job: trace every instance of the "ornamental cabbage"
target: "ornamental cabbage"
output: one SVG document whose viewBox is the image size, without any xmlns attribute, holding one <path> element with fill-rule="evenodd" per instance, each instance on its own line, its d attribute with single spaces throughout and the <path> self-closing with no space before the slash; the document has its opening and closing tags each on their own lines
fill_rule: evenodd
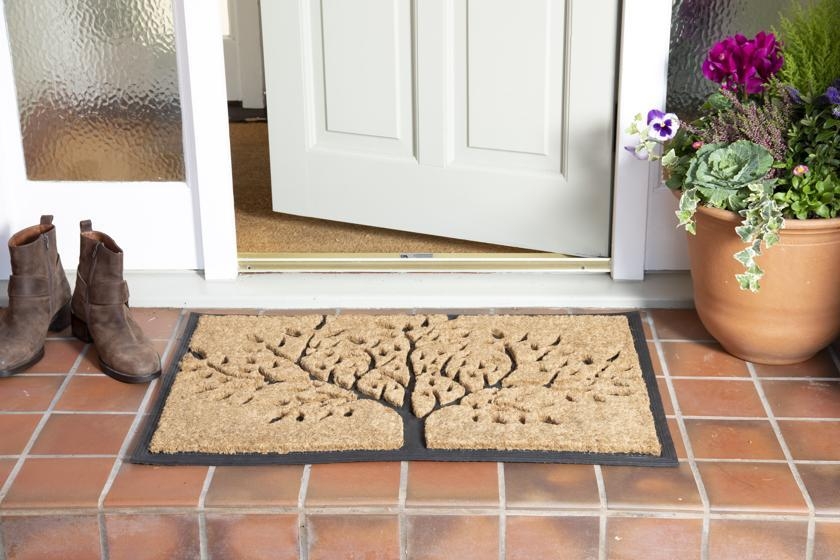
<svg viewBox="0 0 840 560">
<path fill-rule="evenodd" d="M 711 206 L 739 211 L 743 206 L 743 199 L 747 193 L 743 190 L 751 184 L 763 183 L 774 162 L 772 154 L 765 148 L 747 140 L 739 140 L 729 144 L 705 144 L 697 151 L 686 173 L 685 188 L 696 188 L 701 199 Z"/>
</svg>

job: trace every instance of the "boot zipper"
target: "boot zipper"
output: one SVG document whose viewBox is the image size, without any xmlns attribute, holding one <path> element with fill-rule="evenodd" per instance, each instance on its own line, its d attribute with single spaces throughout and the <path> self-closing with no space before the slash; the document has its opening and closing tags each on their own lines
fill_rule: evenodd
<svg viewBox="0 0 840 560">
<path fill-rule="evenodd" d="M 54 314 L 52 298 L 53 291 L 52 287 L 53 281 L 53 269 L 55 263 L 51 262 L 49 257 L 49 253 L 50 245 L 48 236 L 45 234 L 43 234 L 43 238 L 45 243 L 47 262 L 47 270 L 48 292 L 48 299 L 49 303 L 50 317 Z"/>
</svg>

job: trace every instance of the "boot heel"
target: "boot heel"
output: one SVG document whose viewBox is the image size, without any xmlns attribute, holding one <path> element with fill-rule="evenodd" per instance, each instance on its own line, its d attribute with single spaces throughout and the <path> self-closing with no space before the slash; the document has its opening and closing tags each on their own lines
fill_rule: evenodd
<svg viewBox="0 0 840 560">
<path fill-rule="evenodd" d="M 92 338 L 85 322 L 84 322 L 75 315 L 72 315 L 71 320 L 71 327 L 73 336 L 84 342 L 89 343 L 93 342 Z"/>
<path fill-rule="evenodd" d="M 70 325 L 71 321 L 71 305 L 69 301 L 54 315 L 48 328 L 48 330 L 53 332 L 62 331 Z"/>
</svg>

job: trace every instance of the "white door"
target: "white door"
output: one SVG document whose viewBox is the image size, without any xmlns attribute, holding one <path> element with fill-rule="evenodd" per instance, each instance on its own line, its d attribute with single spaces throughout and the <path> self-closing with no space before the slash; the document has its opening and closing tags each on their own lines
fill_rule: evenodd
<svg viewBox="0 0 840 560">
<path fill-rule="evenodd" d="M 274 211 L 576 255 L 605 256 L 609 252 L 618 0 L 287 0 L 261 2 Z"/>
</svg>

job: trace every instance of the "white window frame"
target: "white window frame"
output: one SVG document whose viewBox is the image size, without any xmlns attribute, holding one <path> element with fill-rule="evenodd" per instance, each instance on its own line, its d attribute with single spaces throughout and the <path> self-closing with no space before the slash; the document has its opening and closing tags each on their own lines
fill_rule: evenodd
<svg viewBox="0 0 840 560">
<path fill-rule="evenodd" d="M 186 234 L 195 237 L 194 255 L 173 255 L 171 269 L 203 268 L 207 280 L 234 279 L 238 271 L 232 189 L 224 60 L 220 23 L 216 17 L 208 17 L 207 0 L 173 0 L 175 10 L 176 38 L 183 118 L 186 182 L 178 183 L 192 199 L 193 214 Z M 612 277 L 617 280 L 641 280 L 645 269 L 646 233 L 649 221 L 648 208 L 660 184 L 657 171 L 646 163 L 636 160 L 620 147 L 630 142 L 622 131 L 635 113 L 654 106 L 664 107 L 669 46 L 671 0 L 623 0 L 616 135 L 612 238 Z M 19 126 L 2 126 L 0 130 L 0 237 L 7 239 L 9 233 L 31 221 L 31 209 L 21 207 L 13 194 L 19 188 L 44 188 L 44 196 L 67 196 L 67 185 L 27 181 Z M 5 18 L 0 19 L 0 122 L 16 123 L 18 118 Z M 0 245 L 0 279 L 8 276 L 8 257 L 4 242 Z M 148 228 L 171 228 L 174 217 L 162 215 L 157 222 L 148 224 Z M 154 188 L 167 188 L 170 184 L 148 183 L 148 196 L 153 196 Z"/>
</svg>

